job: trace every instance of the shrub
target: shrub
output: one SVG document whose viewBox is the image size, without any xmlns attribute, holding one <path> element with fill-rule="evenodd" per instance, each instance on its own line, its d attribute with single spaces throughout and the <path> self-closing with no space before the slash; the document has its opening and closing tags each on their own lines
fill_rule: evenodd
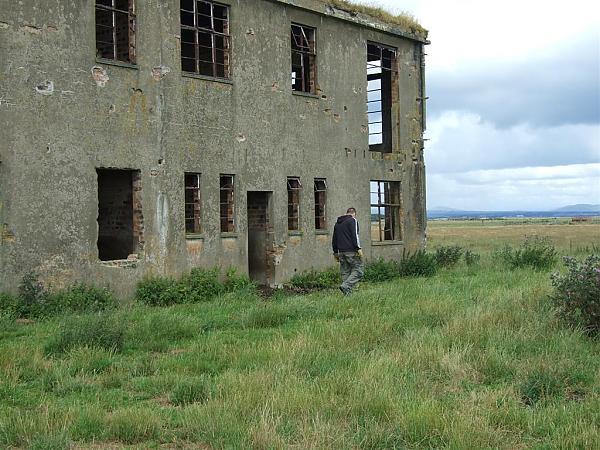
<svg viewBox="0 0 600 450">
<path fill-rule="evenodd" d="M 547 269 L 555 264 L 557 257 L 557 252 L 551 240 L 547 237 L 542 237 L 534 236 L 526 238 L 519 248 L 514 249 L 508 245 L 501 249 L 498 255 L 509 267 L 513 269 L 525 267 L 530 267 L 537 270 L 542 270 Z"/>
<path fill-rule="evenodd" d="M 294 275 L 290 281 L 290 285 L 294 287 L 311 290 L 318 289 L 323 289 L 333 287 L 337 285 L 341 282 L 339 271 L 337 267 L 332 267 L 320 272 L 313 269 L 302 273 Z"/>
<path fill-rule="evenodd" d="M 437 271 L 437 264 L 435 255 L 427 253 L 425 250 L 419 250 L 412 254 L 404 249 L 402 258 L 398 265 L 398 269 L 400 276 L 433 276 Z"/>
<path fill-rule="evenodd" d="M 254 290 L 255 286 L 247 275 L 243 274 L 238 274 L 236 267 L 229 267 L 226 272 L 224 284 L 224 290 L 227 292 L 232 292 L 248 290 Z"/>
<path fill-rule="evenodd" d="M 5 316 L 12 316 L 17 315 L 18 311 L 18 299 L 17 297 L 7 293 L 0 293 L 0 312 Z"/>
<path fill-rule="evenodd" d="M 42 282 L 38 280 L 38 275 L 34 272 L 28 272 L 23 277 L 19 286 L 19 293 L 18 298 L 17 313 L 19 317 L 34 318 L 55 313 L 48 303 L 49 296 Z"/>
<path fill-rule="evenodd" d="M 103 314 L 94 314 L 83 316 L 71 316 L 64 320 L 59 329 L 58 334 L 49 340 L 45 347 L 45 354 L 58 354 L 66 352 L 74 348 L 83 347 L 98 348 L 118 352 L 122 350 L 124 342 L 125 330 L 125 325 L 122 320 L 113 315 Z"/>
<path fill-rule="evenodd" d="M 211 269 L 195 268 L 188 275 L 184 276 L 180 282 L 181 290 L 184 294 L 186 303 L 192 303 L 209 300 L 224 292 L 224 287 L 220 280 L 220 270 L 217 266 Z"/>
<path fill-rule="evenodd" d="M 164 306 L 183 302 L 182 301 L 182 297 L 179 292 L 177 282 L 172 278 L 156 276 L 157 277 L 148 277 L 139 282 L 137 286 L 135 296 L 136 300 L 142 303 L 153 306 Z"/>
<path fill-rule="evenodd" d="M 564 263 L 567 268 L 567 273 L 563 275 L 556 273 L 551 276 L 554 291 L 551 295 L 551 299 L 558 310 L 559 314 L 572 324 L 582 326 L 587 333 L 597 335 L 600 331 L 600 255 L 591 255 L 581 262 L 571 257 L 564 257 Z"/>
<path fill-rule="evenodd" d="M 436 248 L 435 254 L 436 262 L 439 267 L 450 267 L 456 265 L 462 256 L 464 251 L 462 247 L 457 245 L 453 245 L 449 246 L 443 246 Z"/>
<path fill-rule="evenodd" d="M 377 282 L 381 282 L 390 280 L 399 277 L 398 263 L 394 261 L 387 261 L 381 258 L 377 260 L 366 264 L 364 276 L 364 281 Z"/>
<path fill-rule="evenodd" d="M 53 309 L 57 311 L 66 312 L 97 312 L 109 309 L 114 309 L 117 305 L 117 301 L 111 292 L 106 288 L 101 288 L 80 283 L 64 290 L 60 291 L 55 294 L 50 294 L 50 303 L 54 305 Z"/>
<path fill-rule="evenodd" d="M 480 261 L 481 255 L 470 250 L 465 250 L 464 255 L 465 262 L 468 266 L 472 266 L 477 264 Z"/>
</svg>

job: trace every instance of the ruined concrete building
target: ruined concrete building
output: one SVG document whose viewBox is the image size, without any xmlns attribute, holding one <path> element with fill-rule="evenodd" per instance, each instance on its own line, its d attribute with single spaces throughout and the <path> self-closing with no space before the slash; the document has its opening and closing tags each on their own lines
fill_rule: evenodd
<svg viewBox="0 0 600 450">
<path fill-rule="evenodd" d="M 178 276 L 196 266 L 235 266 L 261 284 L 279 285 L 303 270 L 333 265 L 330 243 L 334 219 L 352 205 L 357 209 L 366 258 L 400 258 L 404 249 L 421 248 L 425 238 L 425 181 L 423 157 L 425 31 L 415 24 L 404 25 L 358 12 L 338 0 L 78 0 L 0 0 L 0 290 L 14 291 L 25 273 L 35 271 L 55 289 L 81 280 L 110 287 L 124 295 L 131 293 L 138 280 L 153 273 Z"/>
</svg>

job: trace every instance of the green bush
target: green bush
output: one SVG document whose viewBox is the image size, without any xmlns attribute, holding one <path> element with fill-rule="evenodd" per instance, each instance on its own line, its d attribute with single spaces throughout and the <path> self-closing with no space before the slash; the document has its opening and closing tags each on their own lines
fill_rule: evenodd
<svg viewBox="0 0 600 450">
<path fill-rule="evenodd" d="M 302 273 L 294 275 L 290 281 L 290 285 L 296 288 L 300 288 L 310 290 L 323 289 L 333 287 L 340 284 L 341 280 L 338 268 L 336 267 L 332 267 L 322 271 L 317 271 L 313 269 Z"/>
<path fill-rule="evenodd" d="M 0 293 L 0 312 L 5 316 L 16 316 L 18 313 L 18 299 L 16 296 L 6 293 Z"/>
<path fill-rule="evenodd" d="M 438 267 L 450 267 L 456 265 L 459 261 L 464 251 L 462 247 L 457 245 L 453 245 L 449 246 L 443 246 L 436 248 L 435 252 L 435 256 Z"/>
<path fill-rule="evenodd" d="M 394 261 L 387 261 L 381 258 L 366 264 L 364 275 L 364 280 L 371 282 L 381 282 L 390 280 L 399 277 L 399 272 L 398 263 Z"/>
<path fill-rule="evenodd" d="M 49 295 L 49 303 L 54 304 L 53 309 L 62 312 L 75 312 L 79 313 L 88 312 L 97 312 L 116 308 L 117 302 L 112 293 L 106 288 L 101 288 L 80 283 L 54 294 Z"/>
<path fill-rule="evenodd" d="M 558 310 L 559 314 L 572 324 L 582 327 L 589 334 L 596 335 L 600 333 L 600 255 L 591 255 L 581 262 L 571 257 L 564 257 L 564 263 L 568 272 L 564 274 L 556 273 L 551 276 L 554 291 L 551 295 L 551 299 Z"/>
<path fill-rule="evenodd" d="M 238 274 L 236 267 L 229 267 L 226 272 L 224 284 L 224 291 L 229 292 L 245 291 L 249 290 L 253 291 L 256 286 L 252 282 L 248 276 L 244 274 Z"/>
<path fill-rule="evenodd" d="M 58 334 L 51 338 L 45 346 L 45 353 L 49 355 L 64 353 L 74 348 L 82 347 L 97 348 L 118 352 L 122 350 L 124 344 L 125 326 L 123 320 L 115 316 L 104 313 L 81 316 L 70 316 L 63 321 L 59 329 Z"/>
<path fill-rule="evenodd" d="M 180 291 L 184 293 L 185 303 L 194 303 L 209 300 L 223 293 L 225 289 L 223 284 L 220 281 L 220 270 L 217 266 L 211 269 L 195 268 L 187 275 L 183 277 L 179 283 L 180 287 Z"/>
<path fill-rule="evenodd" d="M 23 277 L 19 286 L 18 303 L 16 312 L 19 317 L 32 318 L 36 318 L 47 315 L 51 315 L 55 313 L 53 305 L 48 304 L 49 295 L 42 282 L 38 280 L 38 275 L 34 272 L 28 272 Z"/>
<path fill-rule="evenodd" d="M 419 250 L 411 254 L 404 249 L 402 258 L 398 264 L 398 269 L 400 276 L 424 276 L 426 277 L 435 275 L 437 271 L 437 263 L 435 255 L 427 253 L 425 250 Z"/>
<path fill-rule="evenodd" d="M 526 238 L 519 248 L 514 249 L 508 245 L 499 251 L 497 255 L 507 265 L 513 269 L 528 267 L 538 270 L 542 270 L 550 268 L 556 263 L 557 257 L 557 252 L 551 240 L 547 237 L 542 237 L 535 236 Z"/>
<path fill-rule="evenodd" d="M 183 297 L 179 291 L 176 280 L 166 277 L 154 276 L 152 277 L 147 277 L 138 283 L 135 295 L 136 300 L 142 303 L 153 306 L 164 306 L 183 302 Z"/>
<path fill-rule="evenodd" d="M 470 250 L 465 250 L 464 255 L 465 262 L 468 266 L 472 266 L 477 264 L 478 263 L 479 263 L 481 257 L 480 254 L 474 252 Z"/>
</svg>

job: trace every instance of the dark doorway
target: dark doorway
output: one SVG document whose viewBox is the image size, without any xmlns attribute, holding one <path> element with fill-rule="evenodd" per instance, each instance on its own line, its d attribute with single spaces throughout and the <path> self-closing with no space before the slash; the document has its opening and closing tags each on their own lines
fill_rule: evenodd
<svg viewBox="0 0 600 450">
<path fill-rule="evenodd" d="M 139 200 L 139 171 L 129 170 L 103 169 L 97 169 L 98 185 L 98 244 L 99 259 L 104 261 L 126 259 L 132 254 L 136 253 L 138 249 L 141 235 L 141 206 Z"/>
<path fill-rule="evenodd" d="M 270 250 L 272 250 L 273 235 L 270 210 L 272 193 L 266 192 L 248 191 L 247 196 L 248 243 L 248 263 L 250 279 L 258 284 L 267 285 L 271 283 L 273 276 L 272 263 L 268 255 Z"/>
</svg>

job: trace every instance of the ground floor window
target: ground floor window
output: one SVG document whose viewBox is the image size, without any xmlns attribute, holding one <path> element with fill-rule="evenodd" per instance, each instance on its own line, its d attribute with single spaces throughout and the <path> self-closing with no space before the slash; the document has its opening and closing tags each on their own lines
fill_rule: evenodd
<svg viewBox="0 0 600 450">
<path fill-rule="evenodd" d="M 222 175 L 220 177 L 220 224 L 221 232 L 235 232 L 234 211 L 234 175 Z"/>
<path fill-rule="evenodd" d="M 97 243 L 100 260 L 105 261 L 125 259 L 141 251 L 143 244 L 143 219 L 141 205 L 141 181 L 140 172 L 136 170 L 97 169 L 98 189 L 98 238 Z"/>
<path fill-rule="evenodd" d="M 326 217 L 326 206 L 327 186 L 326 179 L 314 178 L 314 190 L 315 212 L 315 230 L 324 230 L 327 228 Z"/>
<path fill-rule="evenodd" d="M 200 173 L 186 173 L 184 177 L 185 189 L 185 230 L 186 234 L 198 234 L 202 232 L 201 221 L 201 208 L 200 185 Z"/>
<path fill-rule="evenodd" d="M 287 181 L 288 203 L 288 231 L 299 231 L 299 216 L 300 198 L 300 194 L 302 186 L 298 177 L 288 177 Z"/>
<path fill-rule="evenodd" d="M 371 213 L 371 240 L 374 242 L 393 241 L 402 240 L 400 215 L 401 211 L 401 203 L 400 182 L 372 180 L 370 183 Z"/>
</svg>

